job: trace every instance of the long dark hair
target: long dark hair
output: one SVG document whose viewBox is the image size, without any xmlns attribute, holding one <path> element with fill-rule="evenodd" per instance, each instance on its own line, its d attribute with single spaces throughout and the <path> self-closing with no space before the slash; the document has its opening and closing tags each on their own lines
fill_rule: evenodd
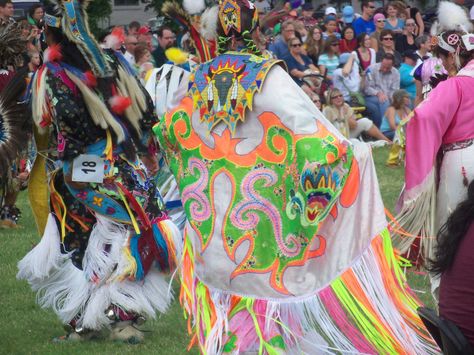
<svg viewBox="0 0 474 355">
<path fill-rule="evenodd" d="M 474 180 L 468 185 L 468 195 L 466 199 L 459 204 L 449 217 L 446 223 L 443 225 L 438 233 L 437 238 L 438 243 L 435 252 L 435 257 L 433 260 L 429 260 L 428 270 L 436 274 L 440 274 L 450 269 L 454 261 L 459 246 L 474 220 Z"/>
</svg>

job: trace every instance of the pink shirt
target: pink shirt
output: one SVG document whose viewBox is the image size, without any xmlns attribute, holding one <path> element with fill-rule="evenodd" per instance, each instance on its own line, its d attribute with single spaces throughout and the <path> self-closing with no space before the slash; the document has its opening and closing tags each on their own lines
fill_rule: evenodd
<svg viewBox="0 0 474 355">
<path fill-rule="evenodd" d="M 434 166 L 437 153 L 443 144 L 452 143 L 474 138 L 474 78 L 469 76 L 456 76 L 441 83 L 431 92 L 426 100 L 414 111 L 414 115 L 407 125 L 406 144 L 406 189 L 410 190 L 423 182 Z"/>
</svg>

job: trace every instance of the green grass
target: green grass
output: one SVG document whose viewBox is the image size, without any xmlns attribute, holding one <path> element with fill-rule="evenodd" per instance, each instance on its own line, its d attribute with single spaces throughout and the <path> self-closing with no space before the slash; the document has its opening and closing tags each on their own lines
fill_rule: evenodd
<svg viewBox="0 0 474 355">
<path fill-rule="evenodd" d="M 189 353 L 186 350 L 189 339 L 187 335 L 186 326 L 182 311 L 176 301 L 167 314 L 159 316 L 157 320 L 146 323 L 146 327 L 150 332 L 145 343 L 137 345 L 130 345 L 100 341 L 81 343 L 54 343 L 50 340 L 64 333 L 61 324 L 52 311 L 40 309 L 35 303 L 35 296 L 25 281 L 17 281 L 15 277 L 17 271 L 16 264 L 39 240 L 26 194 L 22 192 L 18 204 L 23 213 L 21 221 L 22 228 L 15 230 L 0 230 L 0 268 L 2 275 L 0 286 L 0 354 L 148 354 L 198 354 L 195 349 Z M 392 211 L 403 182 L 403 168 L 389 168 L 384 166 L 388 153 L 388 148 L 374 149 L 373 155 L 375 160 L 379 182 L 385 204 Z M 426 303 L 432 305 L 426 277 L 409 272 L 408 277 L 410 285 L 416 290 L 420 290 L 419 296 Z"/>
</svg>

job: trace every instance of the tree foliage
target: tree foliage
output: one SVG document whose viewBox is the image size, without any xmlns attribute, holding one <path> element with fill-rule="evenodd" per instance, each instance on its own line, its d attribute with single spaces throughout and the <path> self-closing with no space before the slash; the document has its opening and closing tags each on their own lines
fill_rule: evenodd
<svg viewBox="0 0 474 355">
<path fill-rule="evenodd" d="M 100 36 L 101 28 L 100 23 L 101 21 L 109 18 L 112 12 L 112 6 L 110 0 L 95 0 L 89 2 L 87 10 L 88 15 L 89 19 L 89 23 L 91 30 L 96 36 Z"/>
<path fill-rule="evenodd" d="M 146 10 L 154 10 L 157 15 L 161 15 L 161 9 L 164 2 L 170 0 L 150 0 L 146 7 Z M 180 4 L 182 4 L 182 0 L 172 0 Z"/>
</svg>

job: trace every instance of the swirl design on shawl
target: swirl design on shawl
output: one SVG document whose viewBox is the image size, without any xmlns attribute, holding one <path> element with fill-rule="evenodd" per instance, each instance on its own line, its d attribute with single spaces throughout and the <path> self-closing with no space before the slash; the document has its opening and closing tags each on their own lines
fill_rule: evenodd
<svg viewBox="0 0 474 355">
<path fill-rule="evenodd" d="M 295 236 L 290 233 L 285 240 L 283 240 L 282 223 L 279 211 L 270 201 L 259 195 L 255 189 L 256 182 L 260 180 L 264 180 L 263 189 L 272 186 L 278 181 L 278 175 L 272 170 L 265 168 L 261 168 L 250 172 L 242 181 L 241 190 L 243 200 L 237 204 L 231 213 L 230 218 L 234 226 L 242 230 L 246 230 L 255 229 L 261 218 L 253 211 L 260 211 L 269 219 L 272 225 L 276 241 L 283 255 L 290 257 L 295 257 L 301 252 L 301 244 Z"/>
<path fill-rule="evenodd" d="M 194 158 L 190 158 L 188 164 L 188 168 L 191 173 L 196 171 L 200 173 L 198 180 L 194 183 L 183 189 L 182 196 L 183 205 L 190 199 L 195 200 L 190 203 L 190 211 L 192 219 L 199 222 L 203 222 L 210 218 L 211 214 L 211 210 L 209 201 L 204 191 L 208 185 L 209 175 L 205 165 L 201 160 Z"/>
</svg>

